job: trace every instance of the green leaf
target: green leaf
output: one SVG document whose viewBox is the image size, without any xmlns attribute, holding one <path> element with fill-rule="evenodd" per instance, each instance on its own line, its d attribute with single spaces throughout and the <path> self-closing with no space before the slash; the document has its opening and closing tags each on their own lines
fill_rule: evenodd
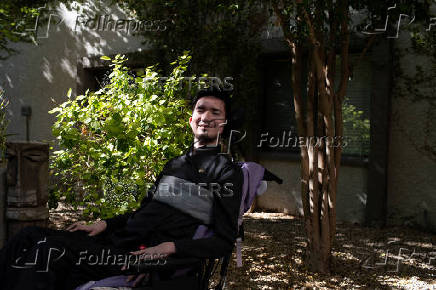
<svg viewBox="0 0 436 290">
<path fill-rule="evenodd" d="M 106 56 L 101 56 L 100 58 L 101 60 L 105 60 L 109 61 L 112 59 L 110 57 Z"/>
<path fill-rule="evenodd" d="M 138 199 L 145 190 L 146 184 L 153 181 L 149 176 L 157 176 L 167 160 L 185 151 L 189 145 L 190 133 L 185 124 L 189 110 L 181 110 L 186 94 L 178 84 L 186 69 L 191 56 L 185 55 L 182 63 L 176 60 L 174 69 L 165 85 L 165 92 L 162 87 L 152 85 L 146 86 L 137 82 L 143 78 L 133 78 L 123 63 L 126 59 L 121 56 L 116 56 L 109 82 L 97 92 L 89 92 L 67 101 L 50 111 L 56 115 L 52 130 L 62 150 L 54 154 L 50 167 L 60 179 L 57 185 L 59 194 L 65 197 L 68 203 L 85 206 L 90 216 L 112 216 L 120 212 L 133 209 L 139 205 Z M 154 66 L 147 68 L 146 75 L 150 83 L 161 77 Z M 77 196 L 77 184 L 81 184 L 79 189 L 84 191 Z"/>
</svg>

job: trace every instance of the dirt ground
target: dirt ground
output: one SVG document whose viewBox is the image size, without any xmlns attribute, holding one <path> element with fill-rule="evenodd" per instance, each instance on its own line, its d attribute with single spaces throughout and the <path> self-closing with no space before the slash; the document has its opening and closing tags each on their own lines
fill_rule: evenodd
<svg viewBox="0 0 436 290">
<path fill-rule="evenodd" d="M 237 269 L 235 261 L 236 257 L 234 252 L 227 278 L 227 289 L 271 289 L 318 288 L 322 289 L 337 288 L 347 289 L 354 288 L 377 289 L 436 289 L 436 235 L 407 228 L 393 227 L 381 229 L 367 228 L 361 226 L 346 224 L 337 224 L 336 244 L 333 251 L 333 264 L 331 276 L 308 273 L 303 260 L 305 245 L 303 222 L 301 218 L 279 213 L 249 213 L 244 217 L 245 239 L 242 245 L 243 266 Z M 51 210 L 50 219 L 50 226 L 54 228 L 63 228 L 77 219 L 79 212 L 62 206 L 55 210 Z"/>
</svg>

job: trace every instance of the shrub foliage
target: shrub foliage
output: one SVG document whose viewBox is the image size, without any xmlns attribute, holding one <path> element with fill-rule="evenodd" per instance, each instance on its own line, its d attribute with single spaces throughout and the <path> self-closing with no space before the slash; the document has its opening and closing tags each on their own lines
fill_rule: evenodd
<svg viewBox="0 0 436 290">
<path fill-rule="evenodd" d="M 183 77 L 191 58 L 187 52 L 172 63 L 173 70 L 163 83 L 156 66 L 146 68 L 141 75 L 135 75 L 124 64 L 126 57 L 117 55 L 114 59 L 104 56 L 104 60 L 111 61 L 112 72 L 109 76 L 110 82 L 96 92 L 88 91 L 83 95 L 73 98 L 69 89 L 68 100 L 51 110 L 50 114 L 56 114 L 56 120 L 52 128 L 53 134 L 57 139 L 61 150 L 55 151 L 50 166 L 59 181 L 51 192 L 51 207 L 55 206 L 59 198 L 64 197 L 67 203 L 84 206 L 84 215 L 93 218 L 106 218 L 123 213 L 137 207 L 143 197 L 147 192 L 147 188 L 169 159 L 183 153 L 189 146 L 191 137 L 188 121 L 190 114 L 186 98 L 193 90 L 189 87 L 183 86 Z"/>
</svg>

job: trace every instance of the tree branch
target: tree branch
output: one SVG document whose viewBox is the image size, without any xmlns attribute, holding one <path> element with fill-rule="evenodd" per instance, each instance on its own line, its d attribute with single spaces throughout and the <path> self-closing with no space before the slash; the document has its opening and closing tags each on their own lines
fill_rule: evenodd
<svg viewBox="0 0 436 290">
<path fill-rule="evenodd" d="M 365 47 L 359 56 L 359 57 L 356 61 L 356 62 L 351 65 L 351 68 L 358 67 L 358 66 L 364 58 L 365 57 L 367 52 L 374 42 L 376 38 L 377 35 L 375 34 L 373 34 L 369 39 Z"/>
</svg>

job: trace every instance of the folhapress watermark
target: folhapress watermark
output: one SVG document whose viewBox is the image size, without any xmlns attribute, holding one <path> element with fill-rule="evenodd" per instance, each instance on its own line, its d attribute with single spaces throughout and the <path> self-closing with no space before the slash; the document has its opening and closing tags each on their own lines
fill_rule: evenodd
<svg viewBox="0 0 436 290">
<path fill-rule="evenodd" d="M 92 30 L 98 32 L 117 32 L 124 33 L 129 35 L 134 33 L 145 32 L 154 32 L 165 31 L 167 28 L 167 20 L 147 20 L 125 19 L 116 19 L 110 15 L 103 15 L 97 14 L 93 17 L 82 15 L 77 15 L 75 24 L 74 31 Z"/>
<path fill-rule="evenodd" d="M 360 25 L 356 27 L 356 32 L 368 35 L 380 35 L 385 34 L 387 38 L 398 39 L 402 28 L 409 26 L 413 23 L 415 23 L 416 15 L 411 15 L 399 12 L 400 7 L 395 3 L 394 5 L 386 8 L 385 18 L 381 22 L 381 26 L 374 23 L 369 23 L 364 26 Z M 427 22 L 421 24 L 422 28 L 426 32 L 432 32 L 436 31 L 436 17 L 431 17 L 425 21 Z M 289 21 L 289 27 L 291 30 L 295 29 L 296 23 L 296 19 L 290 16 Z M 350 9 L 350 13 L 351 17 L 358 15 L 363 13 L 359 10 Z M 267 29 L 267 33 L 268 39 L 270 33 Z M 395 18 L 392 16 L 395 15 Z"/>
<path fill-rule="evenodd" d="M 142 254 L 138 255 L 126 254 L 120 254 L 112 253 L 110 249 L 102 249 L 100 253 L 88 252 L 88 250 L 80 251 L 77 261 L 74 265 L 84 265 L 95 266 L 97 265 L 102 266 L 116 265 L 128 269 L 132 266 L 139 267 L 143 265 L 163 266 L 167 263 L 166 256 L 162 254 Z M 45 237 L 36 243 L 37 247 L 32 253 L 28 253 L 28 249 L 24 248 L 21 255 L 15 258 L 11 267 L 17 269 L 33 269 L 37 272 L 47 273 L 51 265 L 66 255 L 66 249 L 62 247 L 47 247 L 47 238 Z"/>
<path fill-rule="evenodd" d="M 42 250 L 45 245 L 47 241 L 46 237 L 36 243 L 38 246 L 32 256 L 27 253 L 28 249 L 24 248 L 23 251 L 23 255 L 15 258 L 14 262 L 10 267 L 17 269 L 28 269 L 33 268 L 37 272 L 48 272 L 49 270 L 50 263 L 56 262 L 64 256 L 66 251 L 65 248 L 48 247 L 47 249 Z"/>
<path fill-rule="evenodd" d="M 260 136 L 259 142 L 257 145 L 258 148 L 264 146 L 272 148 L 307 147 L 320 147 L 326 144 L 330 144 L 330 146 L 335 147 L 346 147 L 348 144 L 347 139 L 343 136 L 308 136 L 304 137 L 300 136 L 296 136 L 292 134 L 292 130 L 287 131 L 285 130 L 279 135 L 270 135 L 270 132 L 261 133 Z"/>
<path fill-rule="evenodd" d="M 416 16 L 414 15 L 405 14 L 401 13 L 398 15 L 398 19 L 394 20 L 397 23 L 391 23 L 390 17 L 394 10 L 398 8 L 396 3 L 392 6 L 387 8 L 385 21 L 383 27 L 379 27 L 375 28 L 373 24 L 371 23 L 365 26 L 362 32 L 364 34 L 370 35 L 381 34 L 387 33 L 388 27 L 389 25 L 395 28 L 395 35 L 388 35 L 387 38 L 399 38 L 400 30 L 402 24 L 408 26 L 415 22 Z M 425 30 L 426 32 L 430 32 L 435 25 L 436 27 L 436 17 L 433 17 L 428 20 Z"/>
<path fill-rule="evenodd" d="M 23 30 L 27 33 L 33 33 L 34 38 L 39 39 L 48 38 L 51 31 L 61 25 L 65 25 L 66 27 L 70 27 L 73 32 L 91 31 L 98 32 L 111 32 L 132 35 L 136 33 L 157 32 L 162 32 L 168 29 L 169 19 L 146 19 L 140 20 L 133 18 L 121 18 L 115 15 L 105 14 L 88 14 L 84 13 L 80 14 L 73 11 L 62 13 L 56 10 L 51 9 L 46 5 L 38 8 L 38 15 L 34 18 L 32 20 L 26 21 L 27 25 L 31 23 L 31 27 L 27 27 Z M 16 33 L 23 34 L 18 32 Z"/>
<path fill-rule="evenodd" d="M 379 260 L 371 259 L 373 255 L 368 256 L 362 260 L 361 267 L 367 269 L 371 269 L 386 268 L 388 272 L 400 272 L 401 266 L 403 264 L 413 261 L 417 263 L 424 264 L 430 267 L 434 268 L 436 265 L 436 251 L 430 251 L 424 252 L 418 251 L 414 248 L 412 249 L 404 247 L 401 247 L 397 250 L 391 249 L 386 249 Z"/>
<path fill-rule="evenodd" d="M 105 266 L 114 265 L 122 267 L 123 265 L 126 269 L 130 269 L 131 266 L 140 267 L 140 265 L 152 265 L 156 266 L 160 265 L 162 266 L 167 263 L 166 256 L 161 254 L 143 254 L 139 255 L 125 254 L 120 254 L 112 253 L 110 249 L 104 249 L 99 253 L 90 253 L 86 250 L 80 252 L 78 259 L 75 265 L 83 265 L 85 264 L 91 266 Z"/>
</svg>

